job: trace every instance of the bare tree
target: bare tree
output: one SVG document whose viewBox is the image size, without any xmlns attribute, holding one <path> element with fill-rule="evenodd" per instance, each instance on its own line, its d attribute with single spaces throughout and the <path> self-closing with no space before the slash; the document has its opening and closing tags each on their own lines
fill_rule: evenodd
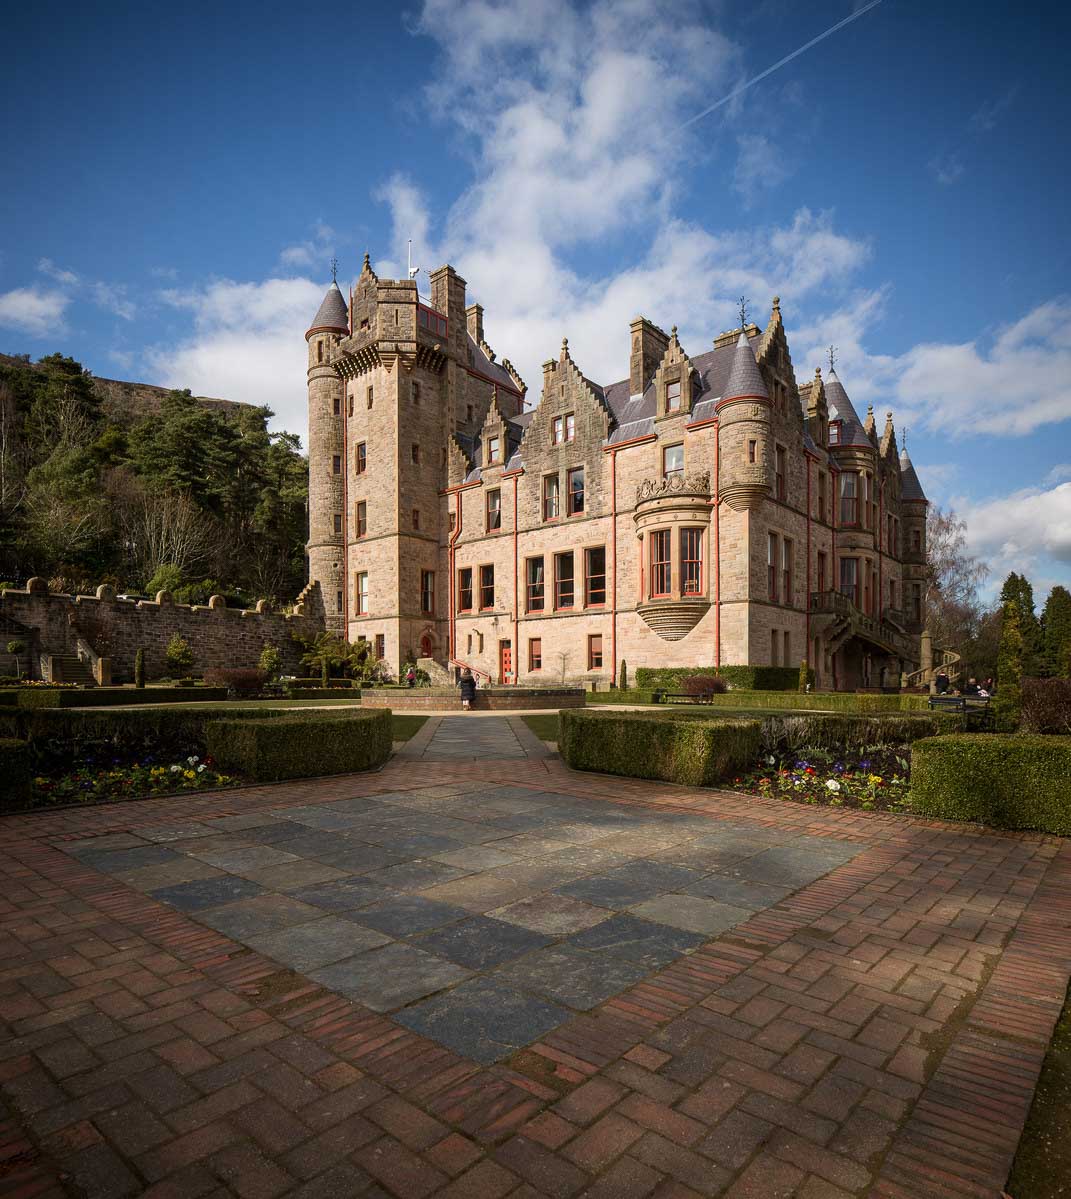
<svg viewBox="0 0 1071 1199">
<path fill-rule="evenodd" d="M 17 430 L 17 416 L 15 399 L 9 387 L 0 383 L 0 521 L 10 521 L 25 498 L 26 490 L 26 473 L 25 450 Z"/>
<path fill-rule="evenodd" d="M 952 510 L 946 511 L 931 505 L 927 519 L 927 588 L 926 601 L 927 621 L 936 646 L 958 650 L 963 654 L 965 663 L 980 666 L 990 656 L 991 627 L 990 613 L 979 595 L 979 589 L 990 573 L 989 565 L 967 552 L 966 523 Z"/>
<path fill-rule="evenodd" d="M 183 575 L 202 563 L 208 555 L 211 537 L 210 523 L 188 496 L 181 492 L 148 490 L 133 476 L 122 469 L 109 472 L 105 484 L 130 567 L 143 582 L 151 578 L 162 565 L 175 565 Z"/>
</svg>

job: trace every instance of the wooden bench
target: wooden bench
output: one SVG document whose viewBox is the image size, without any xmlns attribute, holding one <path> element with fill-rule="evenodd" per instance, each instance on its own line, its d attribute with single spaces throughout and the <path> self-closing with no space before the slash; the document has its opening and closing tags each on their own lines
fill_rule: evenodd
<svg viewBox="0 0 1071 1199">
<path fill-rule="evenodd" d="M 698 704 L 705 703 L 711 703 L 713 693 L 710 692 L 698 695 L 679 692 L 660 691 L 656 690 L 652 694 L 652 703 L 658 703 L 681 702 Z"/>
<path fill-rule="evenodd" d="M 978 697 L 962 695 L 930 695 L 929 700 L 929 710 L 954 712 L 967 718 L 968 723 L 986 727 L 992 724 L 993 718 L 989 697 Z"/>
</svg>

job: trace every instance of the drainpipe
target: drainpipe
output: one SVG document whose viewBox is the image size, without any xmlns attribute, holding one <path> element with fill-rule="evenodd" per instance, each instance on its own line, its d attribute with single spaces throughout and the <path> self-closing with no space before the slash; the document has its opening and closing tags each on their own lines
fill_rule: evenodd
<svg viewBox="0 0 1071 1199">
<path fill-rule="evenodd" d="M 448 582 L 449 656 L 452 660 L 456 655 L 456 608 L 454 592 L 455 582 L 455 545 L 462 531 L 463 519 L 463 499 L 460 488 L 455 489 L 447 489 L 447 495 L 454 494 L 456 498 L 456 513 L 457 517 L 455 528 L 450 537 L 448 544 L 448 556 L 449 578 Z"/>
<path fill-rule="evenodd" d="M 807 509 L 806 538 L 806 559 L 807 563 L 806 572 L 806 652 L 805 656 L 810 662 L 812 652 L 811 639 L 811 590 L 812 586 L 811 545 L 811 509 L 812 503 L 811 480 L 811 460 L 809 455 L 805 455 L 807 474 L 806 501 Z M 816 671 L 816 686 L 817 684 L 817 664 L 814 664 Z"/>
<path fill-rule="evenodd" d="M 344 379 L 341 403 L 343 428 L 342 483 L 343 502 L 342 521 L 343 617 L 343 639 L 348 643 L 349 581 L 348 533 L 348 475 L 349 469 L 347 380 Z M 352 294 L 351 296 L 351 314 L 352 312 Z"/>
<path fill-rule="evenodd" d="M 620 676 L 616 645 L 617 615 L 617 521 L 616 498 L 616 449 L 611 449 L 611 543 L 612 557 L 611 590 L 611 655 L 612 671 L 611 686 L 615 685 Z"/>
<path fill-rule="evenodd" d="M 512 665 L 513 669 L 513 684 L 517 686 L 519 679 L 519 661 L 520 655 L 519 632 L 519 577 L 518 548 L 518 496 L 519 474 L 514 476 L 513 547 L 514 555 L 514 657 Z"/>
<path fill-rule="evenodd" d="M 720 670 L 720 508 L 720 426 L 716 421 L 715 426 L 714 488 L 714 577 L 715 621 L 715 671 Z"/>
<path fill-rule="evenodd" d="M 884 604 L 883 595 L 883 555 L 882 544 L 884 521 L 884 491 L 887 480 L 883 479 L 879 491 L 879 506 L 878 527 L 876 531 L 876 545 L 878 561 L 878 582 L 877 615 L 879 622 L 883 619 Z"/>
</svg>

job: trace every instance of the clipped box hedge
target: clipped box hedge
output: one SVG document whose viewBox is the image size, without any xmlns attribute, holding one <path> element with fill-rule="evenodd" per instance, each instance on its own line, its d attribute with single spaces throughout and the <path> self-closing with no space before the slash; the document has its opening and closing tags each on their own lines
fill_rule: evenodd
<svg viewBox="0 0 1071 1199">
<path fill-rule="evenodd" d="M 392 750 L 392 714 L 388 709 L 372 711 L 355 711 L 332 715 L 284 714 L 269 722 L 224 719 L 212 721 L 206 727 L 206 749 L 221 769 L 235 771 L 260 782 L 348 773 L 372 769 L 386 761 Z"/>
<path fill-rule="evenodd" d="M 810 693 L 733 689 L 727 693 L 709 696 L 709 706 L 731 709 L 763 709 L 821 711 L 856 713 L 875 713 L 928 710 L 928 696 L 909 693 L 897 694 L 882 694 L 839 692 L 814 692 Z M 622 694 L 637 697 L 630 700 L 623 699 L 613 702 L 649 702 L 638 697 L 653 693 L 637 691 Z M 599 693 L 597 698 L 589 696 L 588 702 L 603 702 L 603 694 Z M 672 690 L 683 691 L 683 687 Z"/>
<path fill-rule="evenodd" d="M 695 786 L 711 786 L 753 764 L 761 748 L 761 726 L 759 721 L 665 713 L 604 712 L 581 709 L 565 709 L 559 712 L 559 751 L 564 761 L 574 769 L 653 779 Z"/>
<path fill-rule="evenodd" d="M 0 776 L 3 780 L 3 785 L 0 791 L 4 801 L 0 804 L 0 811 L 8 810 L 12 807 L 24 806 L 29 803 L 31 794 L 32 770 L 29 744 L 24 740 L 9 738 L 0 738 Z"/>
<path fill-rule="evenodd" d="M 945 712 L 921 713 L 890 713 L 870 715 L 856 714 L 824 713 L 766 716 L 762 719 L 763 751 L 799 751 L 804 749 L 857 750 L 876 745 L 898 746 L 912 744 L 922 739 L 964 731 L 964 717 L 958 714 Z"/>
<path fill-rule="evenodd" d="M 747 690 L 778 691 L 797 691 L 799 683 L 799 667 L 747 666 L 728 665 L 715 670 L 712 666 L 672 668 L 638 668 L 635 673 L 635 682 L 639 689 L 682 691 L 685 679 L 697 675 L 720 675 L 731 687 Z M 813 682 L 814 674 L 812 669 L 809 673 L 809 679 Z"/>
<path fill-rule="evenodd" d="M 354 688 L 347 689 L 331 687 L 327 688 L 319 687 L 305 687 L 295 688 L 287 686 L 286 691 L 288 698 L 307 700 L 327 699 L 342 700 L 361 700 L 361 691 Z"/>
<path fill-rule="evenodd" d="M 972 821 L 1007 829 L 1028 829 L 1061 835 L 1071 835 L 1071 736 L 984 733 L 939 736 L 918 741 L 913 745 L 910 802 L 915 813 L 952 820 Z"/>
<path fill-rule="evenodd" d="M 653 692 L 649 690 L 628 689 L 624 690 L 601 691 L 586 693 L 585 702 L 592 705 L 638 704 L 653 704 Z"/>
<path fill-rule="evenodd" d="M 39 709 L 102 707 L 117 705 L 169 704 L 195 702 L 218 702 L 228 699 L 227 687 L 215 688 L 199 687 L 143 688 L 94 688 L 82 689 L 60 688 L 26 688 L 18 690 L 18 706 L 22 708 Z"/>
<path fill-rule="evenodd" d="M 14 688 L 4 688 L 0 690 L 0 706 L 8 707 L 13 707 L 18 705 L 18 691 Z"/>
</svg>

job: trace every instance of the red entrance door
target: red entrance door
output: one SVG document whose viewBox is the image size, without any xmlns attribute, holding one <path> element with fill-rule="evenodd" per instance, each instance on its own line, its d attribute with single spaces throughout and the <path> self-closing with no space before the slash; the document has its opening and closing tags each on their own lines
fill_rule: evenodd
<svg viewBox="0 0 1071 1199">
<path fill-rule="evenodd" d="M 421 636 L 420 646 L 421 656 L 427 658 L 432 656 L 432 643 L 431 638 L 427 633 Z"/>
<path fill-rule="evenodd" d="M 503 684 L 509 682 L 509 679 L 512 674 L 512 646 L 510 640 L 500 640 L 500 659 L 499 682 Z"/>
</svg>

